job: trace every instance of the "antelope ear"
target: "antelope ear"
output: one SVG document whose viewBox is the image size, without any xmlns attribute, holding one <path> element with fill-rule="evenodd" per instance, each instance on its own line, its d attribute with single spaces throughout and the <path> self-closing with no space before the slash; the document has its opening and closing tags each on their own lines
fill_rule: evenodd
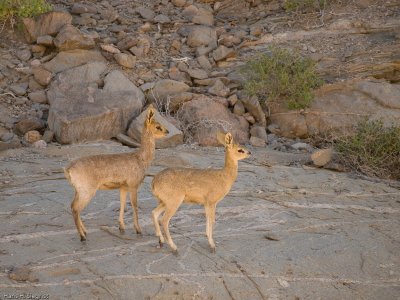
<svg viewBox="0 0 400 300">
<path fill-rule="evenodd" d="M 153 121 L 155 113 L 154 107 L 151 104 L 148 109 L 146 121 L 149 125 L 152 121 Z"/>
<path fill-rule="evenodd" d="M 232 133 L 227 133 L 225 136 L 225 143 L 224 143 L 226 147 L 232 147 L 233 143 L 233 138 L 231 134 Z"/>
</svg>

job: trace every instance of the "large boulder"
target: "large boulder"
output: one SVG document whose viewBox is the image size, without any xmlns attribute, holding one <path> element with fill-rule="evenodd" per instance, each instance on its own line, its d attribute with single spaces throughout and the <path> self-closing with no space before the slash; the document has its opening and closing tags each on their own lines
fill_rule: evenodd
<svg viewBox="0 0 400 300">
<path fill-rule="evenodd" d="M 182 124 L 186 134 L 188 139 L 193 138 L 192 142 L 197 142 L 201 145 L 206 146 L 217 146 L 219 143 L 216 137 L 217 132 L 231 132 L 236 142 L 243 143 L 247 143 L 249 140 L 249 124 L 244 118 L 233 114 L 227 107 L 209 97 L 199 95 L 192 100 L 183 104 L 182 108 L 178 111 L 178 117 Z"/>
<path fill-rule="evenodd" d="M 144 95 L 134 84 L 119 71 L 113 71 L 107 74 L 104 79 L 104 86 L 102 89 L 97 85 L 100 81 L 100 77 L 106 70 L 106 64 L 101 62 L 93 62 L 85 65 L 73 68 L 59 73 L 51 84 L 47 94 L 50 105 L 48 123 L 50 130 L 54 131 L 57 140 L 63 144 L 80 142 L 92 140 L 108 139 L 117 135 L 125 131 L 130 120 L 138 115 L 144 103 Z"/>
<path fill-rule="evenodd" d="M 174 147 L 183 143 L 183 133 L 165 118 L 157 111 L 155 113 L 155 120 L 164 126 L 170 132 L 167 136 L 156 140 L 156 148 L 165 148 Z M 136 119 L 132 121 L 127 132 L 128 136 L 132 138 L 136 142 L 140 144 L 141 140 L 141 137 L 145 120 L 147 115 L 147 110 L 139 115 Z"/>
<path fill-rule="evenodd" d="M 279 126 L 279 134 L 289 138 L 302 137 L 334 131 L 345 132 L 352 128 L 361 120 L 366 117 L 370 119 L 382 119 L 386 125 L 393 124 L 400 127 L 400 84 L 392 84 L 379 80 L 352 80 L 347 82 L 323 86 L 316 93 L 314 101 L 309 109 L 298 111 L 290 111 L 281 105 L 275 105 L 271 107 L 271 113 L 270 118 L 271 122 Z"/>
<path fill-rule="evenodd" d="M 157 107 L 169 109 L 168 106 L 171 99 L 178 95 L 189 91 L 190 87 L 186 84 L 182 82 L 168 79 L 163 79 L 154 83 L 153 87 L 147 91 L 147 97 L 153 102 L 157 104 Z"/>
<path fill-rule="evenodd" d="M 31 18 L 24 18 L 23 21 L 25 37 L 29 43 L 35 42 L 39 36 L 49 35 L 54 36 L 59 32 L 61 28 L 67 24 L 71 24 L 72 20 L 72 16 L 66 12 L 54 11 L 44 14 L 40 15 L 36 20 Z"/>
<path fill-rule="evenodd" d="M 95 50 L 91 50 L 75 49 L 77 50 L 63 51 L 59 53 L 50 61 L 43 64 L 43 67 L 47 70 L 53 73 L 58 73 L 68 69 L 80 66 L 86 64 L 90 62 L 101 62 L 105 63 L 106 59 L 101 55 L 101 53 Z"/>
<path fill-rule="evenodd" d="M 66 24 L 68 25 L 63 26 L 58 34 L 54 40 L 54 45 L 61 51 L 71 50 L 78 49 L 89 49 L 94 48 L 95 44 L 94 39 L 90 36 L 83 33 L 77 28 L 70 24 Z"/>
</svg>

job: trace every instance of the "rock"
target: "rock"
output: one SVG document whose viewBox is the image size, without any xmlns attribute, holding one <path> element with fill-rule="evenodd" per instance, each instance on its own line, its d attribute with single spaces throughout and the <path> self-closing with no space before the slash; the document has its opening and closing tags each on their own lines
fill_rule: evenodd
<svg viewBox="0 0 400 300">
<path fill-rule="evenodd" d="M 23 135 L 29 131 L 35 130 L 39 130 L 43 129 L 45 125 L 43 121 L 41 119 L 32 117 L 30 118 L 24 119 L 20 121 L 15 125 L 14 130 L 15 133 L 22 136 Z"/>
<path fill-rule="evenodd" d="M 209 46 L 215 49 L 217 46 L 217 34 L 215 28 L 210 27 L 203 25 L 193 25 L 189 27 L 189 30 L 187 38 L 187 45 L 191 47 L 208 46 Z"/>
<path fill-rule="evenodd" d="M 10 85 L 9 88 L 13 93 L 19 96 L 21 96 L 25 95 L 28 87 L 28 83 L 26 82 L 22 82 L 24 83 L 19 83 Z"/>
<path fill-rule="evenodd" d="M 200 79 L 204 79 L 208 78 L 208 76 L 207 72 L 202 69 L 194 68 L 189 68 L 187 71 L 187 72 L 191 78 Z"/>
<path fill-rule="evenodd" d="M 253 125 L 250 130 L 250 132 L 251 136 L 252 136 L 262 139 L 266 142 L 268 141 L 268 138 L 265 127 L 264 127 L 257 125 Z"/>
<path fill-rule="evenodd" d="M 33 147 L 39 149 L 43 149 L 47 147 L 47 143 L 43 140 L 39 140 L 33 143 L 32 144 Z"/>
<path fill-rule="evenodd" d="M 309 151 L 313 149 L 312 148 L 309 144 L 301 142 L 298 142 L 293 144 L 292 143 L 291 148 L 292 148 L 296 150 L 305 150 Z"/>
<path fill-rule="evenodd" d="M 57 75 L 55 80 L 51 83 L 48 95 L 50 106 L 48 121 L 48 125 L 50 130 L 54 131 L 57 140 L 62 144 L 102 139 L 107 139 L 114 137 L 120 133 L 125 131 L 130 120 L 138 115 L 144 103 L 144 96 L 141 90 L 134 85 L 122 72 L 116 70 L 109 73 L 105 76 L 103 89 L 99 89 L 97 85 L 101 75 L 105 72 L 107 66 L 103 63 L 95 62 L 67 70 Z"/>
<path fill-rule="evenodd" d="M 16 105 L 22 105 L 27 104 L 25 103 L 29 100 L 25 97 L 21 97 L 14 99 L 15 100 L 14 103 Z"/>
<path fill-rule="evenodd" d="M 190 85 L 192 84 L 190 76 L 187 73 L 179 71 L 179 69 L 175 67 L 171 68 L 170 67 L 168 74 L 169 78 L 176 81 L 183 82 Z"/>
<path fill-rule="evenodd" d="M 40 15 L 36 20 L 29 18 L 24 18 L 23 20 L 25 37 L 29 43 L 35 42 L 39 36 L 48 35 L 54 36 L 58 33 L 63 26 L 67 24 L 71 24 L 72 17 L 68 12 L 53 11 L 48 13 Z"/>
<path fill-rule="evenodd" d="M 136 62 L 136 57 L 130 54 L 120 53 L 118 53 L 113 55 L 118 64 L 122 66 L 130 69 L 134 67 Z"/>
<path fill-rule="evenodd" d="M 147 92 L 147 97 L 151 100 L 156 103 L 160 103 L 163 108 L 169 99 L 170 98 L 178 94 L 186 92 L 190 90 L 190 87 L 186 84 L 182 82 L 177 81 L 168 79 L 164 79 L 156 82 L 151 90 Z"/>
<path fill-rule="evenodd" d="M 264 141 L 263 139 L 253 136 L 251 136 L 250 139 L 250 144 L 255 147 L 265 147 L 266 145 L 265 139 Z"/>
<path fill-rule="evenodd" d="M 138 44 L 138 39 L 130 35 L 128 35 L 117 43 L 117 48 L 121 50 L 122 51 L 127 50 L 132 47 Z"/>
<path fill-rule="evenodd" d="M 184 7 L 186 4 L 186 0 L 173 0 L 171 1 L 175 6 L 180 7 Z"/>
<path fill-rule="evenodd" d="M 214 22 L 214 17 L 212 12 L 208 10 L 201 7 L 199 8 L 194 5 L 189 5 L 183 10 L 182 15 L 190 21 L 196 24 L 213 26 Z"/>
<path fill-rule="evenodd" d="M 105 58 L 101 54 L 100 52 L 94 50 L 90 50 L 76 49 L 77 50 L 64 51 L 60 52 L 57 56 L 47 63 L 43 64 L 44 68 L 53 73 L 58 73 L 65 70 L 85 64 L 91 62 L 106 62 Z"/>
<path fill-rule="evenodd" d="M 85 14 L 83 13 L 95 14 L 98 12 L 97 8 L 95 5 L 91 5 L 82 3 L 74 3 L 71 9 L 71 13 L 76 14 Z"/>
<path fill-rule="evenodd" d="M 219 45 L 217 49 L 213 51 L 213 57 L 215 61 L 219 61 L 227 58 L 232 57 L 236 55 L 235 51 L 231 48 L 227 48 L 227 47 L 223 45 Z"/>
<path fill-rule="evenodd" d="M 202 56 L 197 57 L 197 60 L 200 66 L 205 70 L 210 71 L 212 68 L 212 66 L 210 62 L 206 56 L 204 55 L 200 55 Z"/>
<path fill-rule="evenodd" d="M 4 151 L 5 150 L 17 148 L 21 147 L 21 143 L 18 137 L 16 136 L 12 136 L 14 137 L 10 140 L 6 142 L 2 141 L 0 141 L 0 151 Z"/>
<path fill-rule="evenodd" d="M 31 144 L 32 144 L 37 141 L 41 139 L 42 136 L 41 135 L 38 131 L 34 130 L 29 130 L 31 131 L 26 132 L 24 136 L 25 141 Z"/>
<path fill-rule="evenodd" d="M 136 9 L 137 13 L 139 13 L 141 17 L 145 19 L 145 20 L 152 21 L 154 19 L 155 15 L 155 13 L 151 9 L 144 7 L 140 7 Z"/>
<path fill-rule="evenodd" d="M 333 149 L 329 148 L 330 149 L 324 149 L 318 150 L 313 153 L 312 152 L 311 158 L 315 166 L 322 167 L 328 164 L 332 159 L 333 153 Z"/>
<path fill-rule="evenodd" d="M 256 122 L 254 117 L 250 114 L 248 112 L 244 114 L 243 113 L 243 117 L 251 124 L 255 124 L 255 122 Z"/>
<path fill-rule="evenodd" d="M 247 96 L 246 94 L 242 93 L 238 93 L 239 98 L 242 102 L 245 108 L 255 119 L 258 124 L 264 127 L 266 127 L 266 117 L 264 112 L 263 111 L 258 98 L 255 96 Z"/>
<path fill-rule="evenodd" d="M 237 115 L 243 115 L 245 113 L 245 109 L 243 103 L 239 100 L 238 100 L 235 105 L 233 109 L 233 113 Z"/>
<path fill-rule="evenodd" d="M 19 50 L 16 52 L 16 56 L 22 61 L 27 61 L 31 58 L 32 54 L 30 50 L 28 49 L 21 49 L 23 50 Z"/>
<path fill-rule="evenodd" d="M 209 93 L 213 95 L 224 97 L 228 96 L 230 92 L 230 89 L 224 85 L 224 83 L 219 79 L 217 79 L 213 85 L 208 89 L 208 93 Z"/>
<path fill-rule="evenodd" d="M 30 281 L 31 277 L 31 269 L 27 267 L 19 267 L 21 268 L 16 268 L 12 270 L 9 274 L 9 278 L 16 281 Z"/>
<path fill-rule="evenodd" d="M 184 103 L 178 114 L 184 128 L 186 128 L 185 133 L 188 139 L 205 146 L 212 145 L 219 145 L 215 135 L 219 131 L 232 133 L 236 142 L 241 143 L 247 143 L 249 139 L 248 134 L 248 122 L 241 122 L 239 117 L 231 113 L 229 109 L 208 97 L 201 95 L 188 102 Z"/>
<path fill-rule="evenodd" d="M 101 44 L 100 46 L 102 50 L 103 50 L 110 53 L 115 54 L 121 53 L 121 51 L 113 45 L 111 44 Z"/>
<path fill-rule="evenodd" d="M 43 56 L 46 50 L 46 47 L 42 45 L 32 45 L 31 50 L 34 55 L 34 57 L 39 57 Z"/>
<path fill-rule="evenodd" d="M 37 82 L 34 78 L 35 77 L 30 77 L 29 80 L 28 84 L 29 90 L 33 92 L 42 90 L 45 88 Z"/>
<path fill-rule="evenodd" d="M 155 113 L 155 120 L 164 126 L 169 132 L 168 136 L 156 140 L 156 148 L 164 148 L 175 147 L 183 143 L 183 133 L 173 125 L 169 122 L 157 111 Z M 144 122 L 147 115 L 147 110 L 139 115 L 130 125 L 127 133 L 129 137 L 130 137 L 136 142 L 140 144 L 143 127 Z"/>
<path fill-rule="evenodd" d="M 0 140 L 3 142 L 7 142 L 11 141 L 14 137 L 14 134 L 11 132 L 7 132 L 0 135 Z"/>
<path fill-rule="evenodd" d="M 36 41 L 37 44 L 42 45 L 48 47 L 50 47 L 54 45 L 53 40 L 54 40 L 52 36 L 48 35 L 42 35 L 44 36 L 39 36 Z"/>
<path fill-rule="evenodd" d="M 171 21 L 169 17 L 165 15 L 161 14 L 157 15 L 153 20 L 154 22 L 162 24 L 170 23 Z"/>
<path fill-rule="evenodd" d="M 72 25 L 68 24 L 62 27 L 60 31 L 54 40 L 54 44 L 60 51 L 64 51 L 78 49 L 90 49 L 95 47 L 95 43 L 92 37 L 83 33 L 77 28 Z"/>
<path fill-rule="evenodd" d="M 42 104 L 46 104 L 48 103 L 47 98 L 45 91 L 41 90 L 37 91 L 35 91 L 28 94 L 29 99 L 33 102 L 36 103 Z"/>
<path fill-rule="evenodd" d="M 39 84 L 43 86 L 47 86 L 50 82 L 52 78 L 52 73 L 45 69 L 40 67 L 36 67 L 38 68 L 33 68 L 33 72 L 34 78 Z"/>
<path fill-rule="evenodd" d="M 400 109 L 400 84 L 391 84 L 387 82 L 383 81 L 379 82 L 367 81 L 362 81 L 356 84 L 357 90 L 367 95 L 371 98 L 376 100 L 379 104 L 385 107 L 395 109 Z"/>
<path fill-rule="evenodd" d="M 49 143 L 53 141 L 54 135 L 55 135 L 53 131 L 49 130 L 46 130 L 43 135 L 42 139 L 47 143 Z"/>
<path fill-rule="evenodd" d="M 180 93 L 170 96 L 168 101 L 166 103 L 165 110 L 170 112 L 174 112 L 178 111 L 181 106 L 185 103 L 193 99 L 194 94 L 189 92 L 182 92 L 184 93 Z"/>
<path fill-rule="evenodd" d="M 235 94 L 234 94 L 228 97 L 228 103 L 230 106 L 234 106 L 237 103 L 238 99 L 237 95 Z"/>
</svg>

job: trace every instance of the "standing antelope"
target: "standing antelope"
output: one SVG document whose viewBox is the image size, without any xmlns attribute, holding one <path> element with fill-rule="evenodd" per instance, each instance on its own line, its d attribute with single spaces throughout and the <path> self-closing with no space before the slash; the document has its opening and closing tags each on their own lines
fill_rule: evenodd
<svg viewBox="0 0 400 300">
<path fill-rule="evenodd" d="M 119 228 L 122 234 L 125 230 L 124 217 L 123 219 L 127 193 L 131 194 L 130 198 L 133 209 L 133 214 L 134 226 L 138 234 L 142 232 L 138 222 L 137 191 L 145 176 L 145 172 L 151 163 L 154 157 L 155 147 L 155 138 L 160 138 L 168 135 L 168 130 L 159 123 L 154 120 L 154 108 L 150 106 L 145 120 L 141 140 L 141 145 L 139 151 L 131 153 L 107 154 L 84 157 L 71 162 L 64 172 L 66 177 L 75 189 L 75 195 L 71 205 L 71 209 L 76 227 L 82 241 L 86 241 L 86 229 L 80 217 L 80 213 L 87 205 L 94 196 L 97 190 L 101 190 L 120 189 L 120 203 Z"/>
<path fill-rule="evenodd" d="M 206 233 L 212 252 L 215 252 L 215 244 L 212 236 L 215 219 L 215 211 L 217 203 L 227 195 L 236 179 L 238 171 L 238 161 L 248 157 L 251 153 L 246 149 L 237 144 L 233 144 L 233 139 L 231 134 L 227 133 L 222 141 L 219 139 L 225 146 L 225 166 L 221 169 L 203 169 L 181 168 L 169 168 L 162 171 L 153 178 L 152 185 L 152 191 L 154 195 L 159 201 L 159 205 L 153 210 L 152 215 L 156 233 L 159 238 L 159 243 L 161 247 L 165 241 L 161 231 L 158 219 L 160 215 L 164 212 L 161 223 L 169 245 L 176 254 L 177 248 L 170 235 L 169 228 L 169 221 L 182 203 L 191 203 L 204 205 L 206 216 Z"/>
</svg>

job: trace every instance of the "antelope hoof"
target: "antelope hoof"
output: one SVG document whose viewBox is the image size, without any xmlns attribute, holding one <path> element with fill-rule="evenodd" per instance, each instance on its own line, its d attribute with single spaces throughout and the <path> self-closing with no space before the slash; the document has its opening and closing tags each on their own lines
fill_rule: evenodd
<svg viewBox="0 0 400 300">
<path fill-rule="evenodd" d="M 161 239 L 159 239 L 159 248 L 162 248 L 163 246 L 163 241 L 162 243 Z"/>
<path fill-rule="evenodd" d="M 172 250 L 173 255 L 177 257 L 179 256 L 178 250 L 177 249 L 173 249 L 175 250 Z"/>
<path fill-rule="evenodd" d="M 125 234 L 125 229 L 120 226 L 119 228 L 120 234 Z"/>
<path fill-rule="evenodd" d="M 86 240 L 86 236 L 81 235 L 80 238 L 81 242 L 85 242 Z"/>
<path fill-rule="evenodd" d="M 214 247 L 210 247 L 210 252 L 214 254 L 216 253 L 216 250 L 215 245 Z"/>
</svg>

